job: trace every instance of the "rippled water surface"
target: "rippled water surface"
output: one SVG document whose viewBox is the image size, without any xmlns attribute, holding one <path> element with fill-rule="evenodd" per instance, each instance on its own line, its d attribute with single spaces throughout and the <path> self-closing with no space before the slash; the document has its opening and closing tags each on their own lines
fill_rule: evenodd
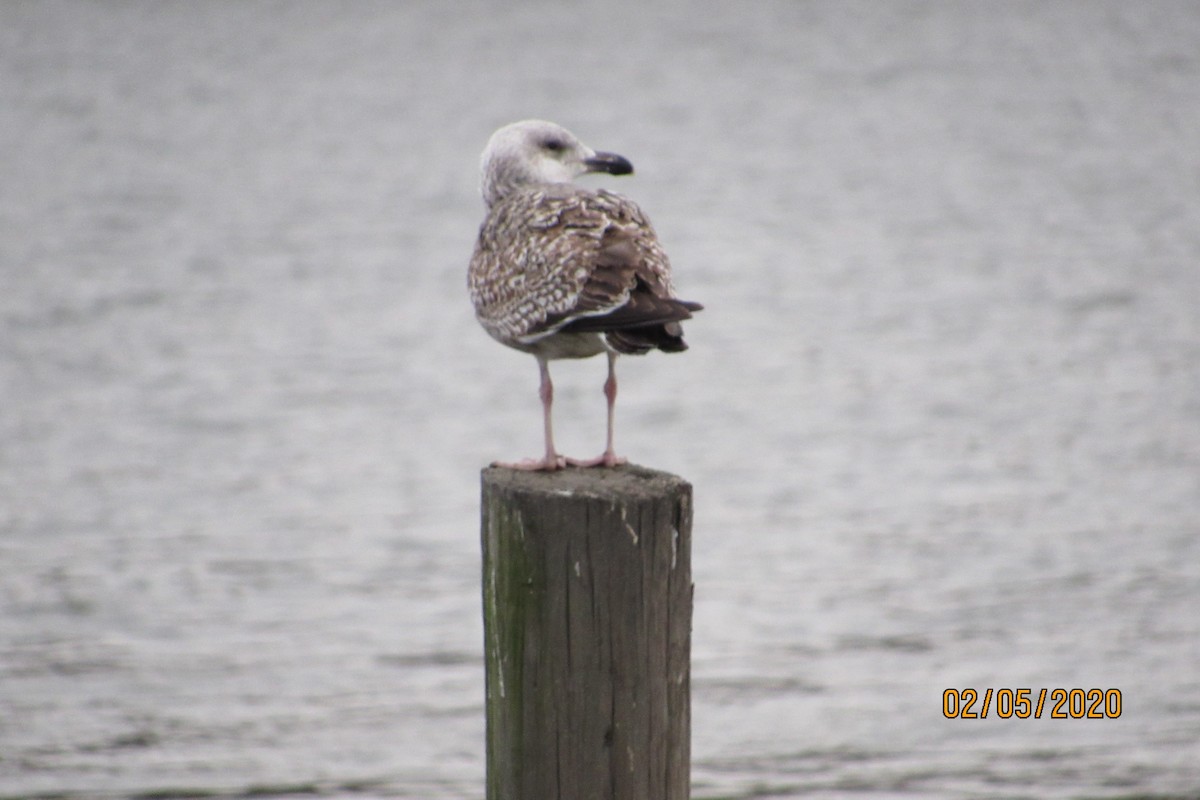
<svg viewBox="0 0 1200 800">
<path fill-rule="evenodd" d="M 693 783 L 695 797 L 1200 797 L 1200 9 L 1190 2 L 610 4 L 574 9 L 548 4 L 357 3 L 4 2 L 0 15 L 0 797 L 94 798 L 181 795 L 482 798 L 483 682 L 479 603 L 478 468 L 540 448 L 534 361 L 493 344 L 473 322 L 464 273 L 482 211 L 476 184 L 477 154 L 495 126 L 526 116 L 550 117 L 637 164 L 635 177 L 603 181 L 640 200 L 673 257 L 680 293 L 707 306 L 688 327 L 689 353 L 622 360 L 618 444 L 634 461 L 682 474 L 694 483 Z M 1124 702 L 1118 720 L 945 719 L 945 688 L 1119 688 Z M 602 361 L 556 365 L 558 430 L 564 451 L 589 456 L 603 441 Z"/>
</svg>

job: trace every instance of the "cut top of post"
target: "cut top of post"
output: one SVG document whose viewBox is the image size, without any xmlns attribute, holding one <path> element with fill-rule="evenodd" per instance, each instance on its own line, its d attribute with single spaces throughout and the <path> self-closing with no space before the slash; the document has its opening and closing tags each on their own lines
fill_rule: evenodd
<svg viewBox="0 0 1200 800">
<path fill-rule="evenodd" d="M 627 499 L 649 499 L 666 496 L 690 487 L 687 481 L 673 474 L 636 465 L 624 465 L 611 468 L 569 468 L 552 472 L 519 470 L 505 467 L 488 467 L 483 470 L 483 484 L 523 492 L 542 493 L 552 496 L 576 496 L 610 500 Z"/>
</svg>

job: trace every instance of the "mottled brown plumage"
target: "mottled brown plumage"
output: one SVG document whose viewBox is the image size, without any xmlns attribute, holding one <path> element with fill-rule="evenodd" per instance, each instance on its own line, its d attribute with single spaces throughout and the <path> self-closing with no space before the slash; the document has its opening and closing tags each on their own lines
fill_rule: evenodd
<svg viewBox="0 0 1200 800">
<path fill-rule="evenodd" d="M 552 184 L 518 189 L 507 194 L 492 208 L 481 229 L 469 276 L 470 292 L 481 324 L 497 341 L 531 352 L 556 349 L 546 339 L 561 333 L 605 334 L 608 346 L 620 353 L 644 353 L 655 347 L 670 351 L 686 350 L 679 321 L 689 317 L 698 305 L 673 298 L 669 261 L 648 221 L 634 202 L 606 190 L 589 191 L 575 187 Z M 603 343 L 596 341 L 593 354 L 603 352 Z"/>
<path fill-rule="evenodd" d="M 549 359 L 589 357 L 603 352 L 609 355 L 609 378 L 604 387 L 609 404 L 609 437 L 605 454 L 589 463 L 620 464 L 612 449 L 612 409 L 617 388 L 613 366 L 616 354 L 643 354 L 655 349 L 676 353 L 687 348 L 680 323 L 702 306 L 674 298 L 669 261 L 644 213 L 631 200 L 605 190 L 586 190 L 568 181 L 587 171 L 632 172 L 632 165 L 620 156 L 592 151 L 559 126 L 542 121 L 528 121 L 504 127 L 493 135 L 483 156 L 483 193 L 488 209 L 469 268 L 468 285 L 479 323 L 496 341 L 537 356 L 541 372 L 546 442 L 546 457 L 513 466 L 551 470 L 568 462 L 554 451 L 550 423 L 551 387 L 547 363 Z"/>
</svg>

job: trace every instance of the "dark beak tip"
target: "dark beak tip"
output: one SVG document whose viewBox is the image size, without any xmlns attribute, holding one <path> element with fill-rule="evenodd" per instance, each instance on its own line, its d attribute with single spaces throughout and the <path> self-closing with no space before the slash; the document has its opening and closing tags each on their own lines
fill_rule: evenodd
<svg viewBox="0 0 1200 800">
<path fill-rule="evenodd" d="M 598 152 L 585 162 L 590 170 L 596 172 L 604 172 L 614 175 L 626 175 L 634 173 L 634 167 L 628 159 L 614 153 Z"/>
</svg>

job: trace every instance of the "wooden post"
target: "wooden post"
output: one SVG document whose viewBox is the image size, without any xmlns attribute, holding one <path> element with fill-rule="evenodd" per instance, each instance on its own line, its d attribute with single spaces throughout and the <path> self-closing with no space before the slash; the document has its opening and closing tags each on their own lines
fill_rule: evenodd
<svg viewBox="0 0 1200 800">
<path fill-rule="evenodd" d="M 487 800 L 688 800 L 690 775 L 690 646 L 692 591 L 690 563 L 691 485 L 668 473 L 627 466 L 618 468 L 570 469 L 547 474 L 489 467 L 482 474 L 483 588 L 487 710 Z"/>
</svg>

